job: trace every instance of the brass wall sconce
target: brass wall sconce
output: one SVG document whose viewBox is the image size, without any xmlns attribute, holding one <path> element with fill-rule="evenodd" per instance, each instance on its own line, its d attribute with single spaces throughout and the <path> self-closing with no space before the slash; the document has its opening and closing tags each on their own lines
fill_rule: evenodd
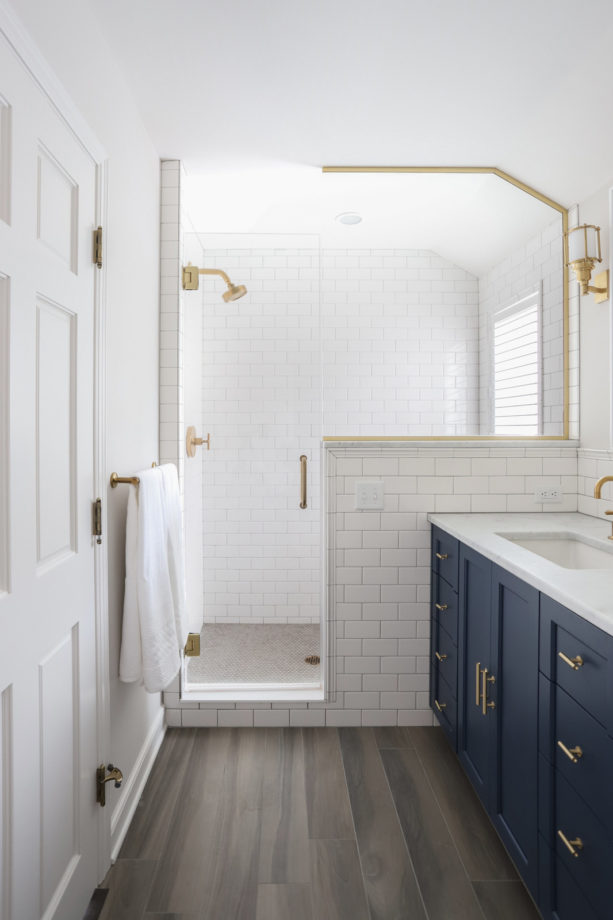
<svg viewBox="0 0 613 920">
<path fill-rule="evenodd" d="M 595 264 L 602 262 L 600 235 L 600 227 L 585 224 L 568 230 L 566 236 L 568 258 L 566 264 L 572 268 L 580 285 L 582 294 L 595 293 L 595 303 L 605 302 L 609 296 L 609 270 L 602 272 L 594 277 L 594 285 L 589 284 Z"/>
</svg>

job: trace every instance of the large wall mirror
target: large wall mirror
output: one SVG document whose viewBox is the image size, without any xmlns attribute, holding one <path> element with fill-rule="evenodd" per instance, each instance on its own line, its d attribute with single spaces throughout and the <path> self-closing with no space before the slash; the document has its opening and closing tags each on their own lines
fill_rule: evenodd
<svg viewBox="0 0 613 920">
<path fill-rule="evenodd" d="M 568 437 L 568 286 L 564 263 L 564 234 L 568 220 L 567 209 L 499 170 L 486 168 L 346 167 L 303 168 L 284 173 L 280 170 L 237 180 L 237 175 L 197 177 L 191 199 L 203 201 L 193 218 L 206 254 L 223 244 L 219 258 L 231 258 L 241 278 L 257 262 L 268 235 L 281 260 L 277 271 L 273 257 L 263 260 L 270 273 L 257 280 L 259 299 L 265 296 L 267 276 L 275 299 L 290 270 L 297 273 L 288 316 L 300 309 L 301 285 L 312 317 L 313 285 L 317 274 L 319 289 L 318 332 L 321 353 L 316 373 L 321 375 L 321 434 L 328 439 L 524 437 Z M 292 267 L 271 234 L 312 234 Z M 257 249 L 244 242 L 257 233 Z M 241 316 L 249 315 L 246 300 L 241 302 Z"/>
</svg>

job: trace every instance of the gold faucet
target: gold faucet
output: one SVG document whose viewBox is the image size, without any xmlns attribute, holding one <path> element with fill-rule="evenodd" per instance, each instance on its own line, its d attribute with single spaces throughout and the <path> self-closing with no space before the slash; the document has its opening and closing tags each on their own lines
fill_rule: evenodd
<svg viewBox="0 0 613 920">
<path fill-rule="evenodd" d="M 601 490 L 603 485 L 607 482 L 613 482 L 613 476 L 602 476 L 596 483 L 594 489 L 594 497 L 599 499 L 601 496 Z"/>
<path fill-rule="evenodd" d="M 613 482 L 613 476 L 602 476 L 596 483 L 594 489 L 594 498 L 600 499 L 602 486 L 607 482 Z M 604 515 L 613 515 L 613 510 L 606 510 Z M 609 540 L 613 540 L 613 528 L 612 533 L 608 538 Z"/>
</svg>

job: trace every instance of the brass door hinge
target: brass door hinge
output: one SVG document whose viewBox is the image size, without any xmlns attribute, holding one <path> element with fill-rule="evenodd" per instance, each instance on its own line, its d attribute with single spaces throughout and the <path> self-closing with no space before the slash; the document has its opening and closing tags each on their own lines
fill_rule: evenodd
<svg viewBox="0 0 613 920">
<path fill-rule="evenodd" d="M 189 633 L 187 641 L 184 650 L 185 657 L 196 657 L 200 656 L 200 633 Z"/>
<path fill-rule="evenodd" d="M 100 498 L 97 498 L 93 503 L 93 513 L 92 532 L 95 537 L 98 544 L 102 544 L 102 502 Z"/>
<path fill-rule="evenodd" d="M 93 231 L 93 261 L 100 270 L 103 264 L 103 253 L 102 249 L 103 241 L 103 231 L 101 225 Z"/>
</svg>

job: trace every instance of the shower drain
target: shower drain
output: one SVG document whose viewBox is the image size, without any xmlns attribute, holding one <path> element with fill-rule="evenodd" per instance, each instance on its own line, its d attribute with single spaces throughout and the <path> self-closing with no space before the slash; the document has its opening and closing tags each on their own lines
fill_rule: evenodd
<svg viewBox="0 0 613 920">
<path fill-rule="evenodd" d="M 310 655 L 305 658 L 306 663 L 311 665 L 315 665 L 320 663 L 320 656 L 318 655 Z"/>
</svg>

